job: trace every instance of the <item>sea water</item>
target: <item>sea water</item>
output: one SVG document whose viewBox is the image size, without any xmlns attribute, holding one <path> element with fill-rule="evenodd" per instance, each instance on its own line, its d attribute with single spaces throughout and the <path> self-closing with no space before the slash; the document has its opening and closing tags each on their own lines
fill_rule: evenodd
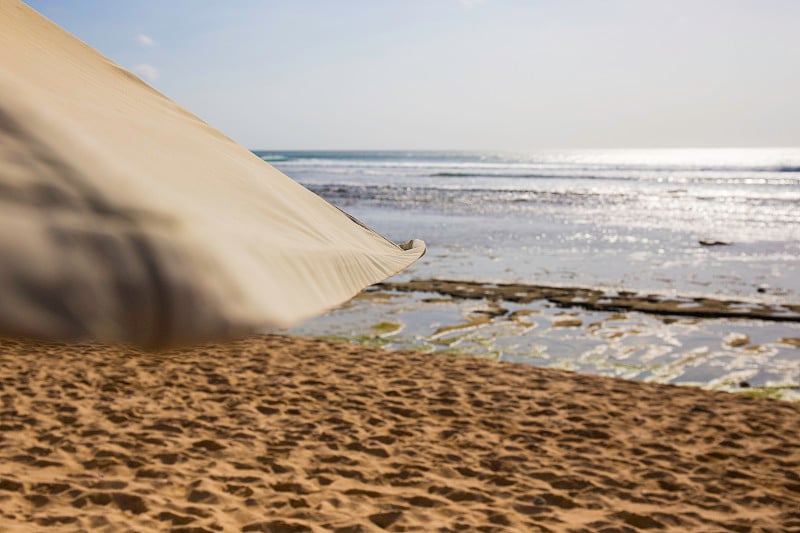
<svg viewBox="0 0 800 533">
<path fill-rule="evenodd" d="M 793 302 L 800 302 L 800 149 L 600 150 L 540 151 L 525 153 L 421 151 L 256 151 L 257 155 L 313 191 L 395 241 L 418 237 L 428 244 L 427 256 L 397 278 L 440 278 L 588 286 L 665 293 Z M 700 241 L 725 243 L 706 247 Z"/>
</svg>

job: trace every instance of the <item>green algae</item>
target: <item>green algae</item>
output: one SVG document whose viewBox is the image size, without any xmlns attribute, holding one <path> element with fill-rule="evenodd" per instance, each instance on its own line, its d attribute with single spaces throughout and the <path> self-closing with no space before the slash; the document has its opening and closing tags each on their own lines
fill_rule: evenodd
<svg viewBox="0 0 800 533">
<path fill-rule="evenodd" d="M 317 339 L 339 342 L 357 343 L 358 344 L 369 347 L 384 347 L 392 342 L 381 337 L 377 337 L 373 335 L 338 336 L 336 335 L 324 335 L 322 336 L 316 336 Z"/>
<path fill-rule="evenodd" d="M 800 393 L 800 386 L 796 385 L 789 385 L 785 386 L 760 386 L 743 389 L 735 392 L 751 397 L 762 398 L 767 398 L 779 400 L 788 399 L 789 393 L 794 392 Z"/>
<path fill-rule="evenodd" d="M 371 331 L 378 335 L 383 336 L 388 336 L 396 333 L 403 329 L 403 324 L 392 322 L 380 322 L 371 326 Z"/>
<path fill-rule="evenodd" d="M 452 346 L 458 343 L 468 337 L 465 333 L 462 335 L 458 335 L 447 337 L 431 337 L 428 341 L 437 345 Z"/>
</svg>

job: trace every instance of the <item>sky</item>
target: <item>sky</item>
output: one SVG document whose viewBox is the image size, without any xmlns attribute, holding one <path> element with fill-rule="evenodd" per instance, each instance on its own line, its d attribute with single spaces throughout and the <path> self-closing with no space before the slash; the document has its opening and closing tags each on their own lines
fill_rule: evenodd
<svg viewBox="0 0 800 533">
<path fill-rule="evenodd" d="M 800 2 L 793 0 L 601 0 L 229 0 L 139 0 L 131 3 L 100 0 L 25 0 L 32 7 L 250 149 L 457 149 L 530 150 L 546 148 L 603 148 L 800 146 Z"/>
</svg>

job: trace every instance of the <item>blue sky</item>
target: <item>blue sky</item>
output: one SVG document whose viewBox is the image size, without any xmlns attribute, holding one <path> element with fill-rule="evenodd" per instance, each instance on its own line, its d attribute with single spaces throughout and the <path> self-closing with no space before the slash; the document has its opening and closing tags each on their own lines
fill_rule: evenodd
<svg viewBox="0 0 800 533">
<path fill-rule="evenodd" d="M 493 149 L 760 146 L 800 146 L 800 2 L 789 0 L 652 1 L 624 0 L 588 1 L 566 0 L 283 0 L 186 0 L 121 2 L 102 0 L 27 0 L 28 4 L 249 148 L 280 149 Z"/>
</svg>

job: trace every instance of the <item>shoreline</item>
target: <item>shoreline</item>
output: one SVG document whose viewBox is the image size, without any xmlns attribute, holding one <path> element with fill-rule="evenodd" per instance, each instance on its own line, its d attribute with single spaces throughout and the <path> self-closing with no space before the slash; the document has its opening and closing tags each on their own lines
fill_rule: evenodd
<svg viewBox="0 0 800 533">
<path fill-rule="evenodd" d="M 661 308 L 663 296 L 641 295 L 626 290 L 615 300 L 595 289 L 436 280 L 384 283 L 371 287 L 340 308 L 286 332 L 290 334 L 353 341 L 367 346 L 443 354 L 462 354 L 595 374 L 723 390 L 800 401 L 800 323 L 782 307 L 755 308 L 756 312 L 738 316 L 747 308 L 731 300 L 702 299 L 701 307 L 679 307 L 679 314 L 671 314 L 671 308 L 685 304 L 687 299 L 674 297 Z M 777 320 L 754 315 L 778 313 Z M 603 309 L 594 309 L 586 293 Z M 714 317 L 705 316 L 712 309 Z"/>
<path fill-rule="evenodd" d="M 0 342 L 3 425 L 0 441 L 0 528 L 115 531 L 125 527 L 150 531 L 186 527 L 201 531 L 436 531 L 483 530 L 572 531 L 611 528 L 656 528 L 666 531 L 800 527 L 799 404 L 690 388 L 617 379 L 475 358 L 386 351 L 345 343 L 287 336 L 261 336 L 242 341 L 157 353 L 97 345 L 60 345 L 7 341 Z"/>
</svg>

